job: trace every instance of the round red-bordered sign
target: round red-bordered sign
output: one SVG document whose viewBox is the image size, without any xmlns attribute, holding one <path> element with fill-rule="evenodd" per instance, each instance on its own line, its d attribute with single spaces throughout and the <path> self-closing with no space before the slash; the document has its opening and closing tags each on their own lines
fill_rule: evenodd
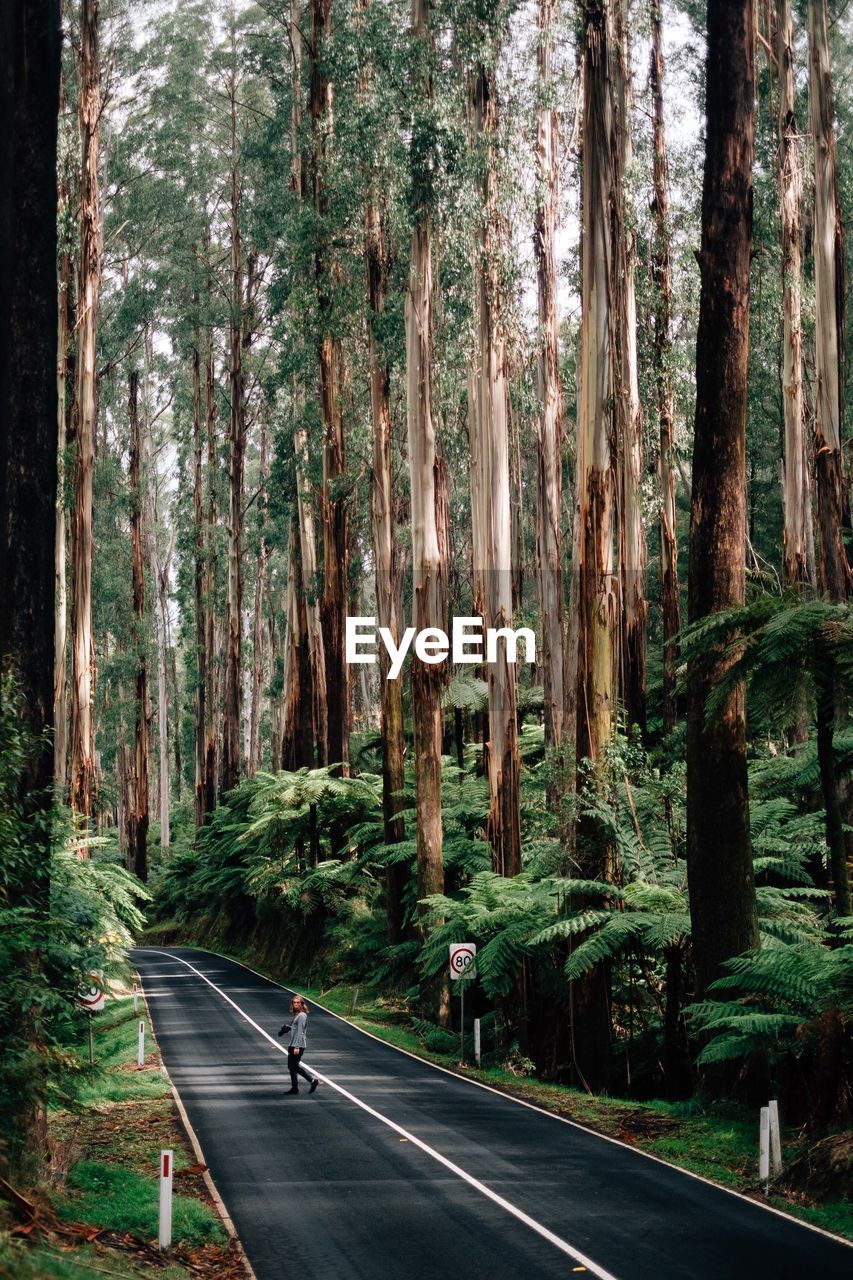
<svg viewBox="0 0 853 1280">
<path fill-rule="evenodd" d="M 105 1006 L 105 992 L 102 985 L 103 975 L 100 971 L 91 974 L 92 985 L 78 993 L 77 1004 L 91 1013 L 102 1011 Z"/>
<path fill-rule="evenodd" d="M 476 944 L 470 943 L 456 943 L 449 946 L 450 975 L 452 979 L 473 979 L 476 975 Z"/>
</svg>

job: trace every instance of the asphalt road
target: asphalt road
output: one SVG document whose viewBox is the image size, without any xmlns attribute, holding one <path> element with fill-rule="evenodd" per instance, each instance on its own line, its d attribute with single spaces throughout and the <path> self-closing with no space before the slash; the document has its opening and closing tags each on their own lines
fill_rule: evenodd
<svg viewBox="0 0 853 1280">
<path fill-rule="evenodd" d="M 278 1030 L 289 1010 L 289 992 L 229 960 L 191 947 L 134 951 L 161 1052 L 259 1280 L 562 1280 L 585 1274 L 604 1280 L 788 1280 L 852 1280 L 853 1248 L 616 1143 L 413 1059 L 312 1005 L 305 1062 L 324 1080 L 315 1095 L 283 1096 L 290 1083 Z"/>
</svg>

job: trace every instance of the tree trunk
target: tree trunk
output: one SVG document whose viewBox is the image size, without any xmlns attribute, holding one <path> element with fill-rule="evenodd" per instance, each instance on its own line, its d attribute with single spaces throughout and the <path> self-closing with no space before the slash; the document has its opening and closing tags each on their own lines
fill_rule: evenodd
<svg viewBox="0 0 853 1280">
<path fill-rule="evenodd" d="M 690 623 L 743 603 L 746 523 L 745 447 L 749 322 L 749 276 L 752 230 L 752 169 L 754 145 L 754 7 L 752 0 L 708 0 L 708 35 L 706 77 L 706 149 L 702 207 L 701 288 L 696 362 L 697 376 L 688 598 Z M 728 959 L 758 945 L 758 930 L 749 831 L 744 697 L 742 688 L 734 691 L 712 724 L 706 721 L 706 697 L 734 659 L 722 653 L 713 662 L 689 668 L 687 719 L 687 851 L 694 966 L 698 994 L 703 994 Z"/>
<path fill-rule="evenodd" d="M 171 643 L 168 594 L 171 565 L 175 547 L 176 529 L 172 525 L 169 545 L 165 558 L 161 563 L 157 534 L 163 522 L 158 507 L 158 479 L 149 422 L 143 422 L 144 475 L 143 479 L 147 494 L 148 538 L 151 574 L 156 594 L 156 628 L 158 691 L 157 715 L 158 721 L 158 810 L 161 848 L 168 848 L 170 844 L 170 787 L 168 666 Z M 149 366 L 151 357 L 150 335 L 146 335 L 147 359 Z"/>
<path fill-rule="evenodd" d="M 615 54 L 613 61 L 616 99 L 613 212 L 613 296 L 615 301 L 614 386 L 618 480 L 618 534 L 620 603 L 621 607 L 620 662 L 622 697 L 628 726 L 635 725 L 644 733 L 646 725 L 646 549 L 641 500 L 643 469 L 643 422 L 639 388 L 635 284 L 636 239 L 627 188 L 633 157 L 631 130 L 632 93 L 627 0 L 615 0 Z"/>
<path fill-rule="evenodd" d="M 447 532 L 438 526 L 444 512 L 437 502 L 435 429 L 432 417 L 432 318 L 433 306 L 431 193 L 421 159 L 413 148 L 411 162 L 415 201 L 409 284 L 405 302 L 407 419 L 410 470 L 413 577 L 413 625 L 418 629 L 445 626 L 446 565 L 441 555 Z M 443 840 L 441 809 L 442 681 L 438 667 L 413 659 L 411 672 L 416 786 L 417 880 L 418 900 L 444 891 Z M 432 102 L 432 40 L 429 23 L 429 0 L 412 0 L 412 31 L 416 62 L 412 99 L 429 109 Z M 437 984 L 434 1002 L 440 1021 L 449 1017 L 449 997 L 446 984 Z"/>
<path fill-rule="evenodd" d="M 16 793 L 5 796 L 3 805 L 16 806 L 15 821 L 27 825 L 26 858 L 22 876 L 14 874 L 14 858 L 4 866 L 4 908 L 32 910 L 31 934 L 40 942 L 46 937 L 49 912 L 53 758 L 50 735 L 53 724 L 54 606 L 54 542 L 57 490 L 57 385 L 56 164 L 61 35 L 59 4 L 52 0 L 21 0 L 0 10 L 0 298 L 0 567 L 0 667 L 15 678 L 17 689 L 0 686 L 4 715 L 11 711 L 27 741 Z M 47 1150 L 45 1094 L 46 1055 L 40 998 L 23 1010 L 7 984 L 0 1010 L 0 1038 L 5 1050 L 24 1039 L 28 1062 L 25 1089 L 3 1120 L 12 1179 L 34 1186 Z M 14 982 L 32 983 L 37 997 L 44 988 L 38 953 L 20 956 Z"/>
<path fill-rule="evenodd" d="M 269 468 L 267 423 L 263 419 L 261 427 L 260 454 L 260 490 L 258 501 L 260 524 L 260 533 L 253 616 L 253 655 L 250 712 L 250 749 L 248 754 L 247 769 L 249 776 L 254 776 L 261 764 L 261 721 L 263 678 L 265 662 L 264 645 L 264 605 L 266 590 L 268 550 L 267 541 L 267 523 Z"/>
<path fill-rule="evenodd" d="M 578 396 L 573 603 L 577 601 L 577 758 L 600 763 L 611 734 L 617 604 L 613 567 L 613 459 L 612 455 L 613 329 L 615 319 L 611 305 L 613 258 L 611 215 L 614 201 L 613 168 L 615 145 L 611 68 L 611 31 L 605 0 L 587 0 L 584 6 L 584 72 L 582 214 L 582 308 Z M 587 977 L 571 984 L 570 1025 L 573 1066 L 579 1081 L 592 1089 L 605 1086 L 609 1078 L 611 1031 L 608 970 L 599 964 Z M 601 831 L 587 823 L 579 830 L 575 873 L 590 879 L 612 879 L 611 850 Z"/>
<path fill-rule="evenodd" d="M 297 523 L 296 519 L 291 524 L 286 610 L 286 650 L 284 659 L 281 766 L 285 771 L 314 766 L 315 720 L 311 713 L 311 703 L 304 695 L 306 684 L 310 685 L 312 674 L 308 611 Z"/>
<path fill-rule="evenodd" d="M 59 277 L 57 361 L 57 487 L 55 549 L 54 697 L 54 779 L 63 794 L 67 782 L 68 758 L 67 639 L 67 529 L 65 483 L 67 438 L 66 409 L 69 334 L 71 329 L 71 293 L 72 262 L 70 252 L 65 251 L 60 256 Z M 60 197 L 61 206 L 69 200 L 66 187 Z"/>
<path fill-rule="evenodd" d="M 497 140 L 498 118 L 493 69 L 479 63 L 471 77 L 470 113 L 473 145 L 482 152 L 482 215 L 474 247 L 474 301 L 475 347 L 469 378 L 469 433 L 471 456 L 472 530 L 475 599 L 489 629 L 512 626 L 512 536 L 505 339 L 501 330 L 499 254 L 503 245 L 497 194 L 494 150 Z M 492 846 L 492 865 L 498 874 L 512 876 L 521 870 L 519 801 L 520 761 L 518 742 L 516 666 L 508 662 L 506 644 L 500 644 L 496 661 L 487 664 L 489 723 L 487 770 L 490 804 L 486 830 Z"/>
<path fill-rule="evenodd" d="M 134 369 L 129 376 L 129 417 L 130 427 L 129 480 L 130 492 L 133 613 L 132 646 L 136 665 L 135 684 L 135 746 L 132 770 L 126 765 L 126 772 L 132 772 L 132 785 L 127 789 L 126 812 L 127 852 L 128 868 L 144 882 L 148 876 L 147 841 L 149 822 L 149 709 L 145 622 L 143 505 L 143 486 L 141 470 L 141 450 L 138 405 L 138 374 Z"/>
<path fill-rule="evenodd" d="M 654 370 L 659 431 L 658 473 L 660 492 L 660 581 L 663 629 L 663 730 L 668 735 L 675 729 L 677 716 L 676 674 L 679 652 L 677 637 L 681 628 L 676 527 L 674 444 L 674 416 L 671 374 L 671 304 L 672 292 L 669 247 L 669 184 L 665 132 L 663 88 L 664 64 L 662 41 L 661 0 L 651 0 L 652 44 L 650 78 L 653 100 L 653 137 L 654 141 L 653 190 L 654 236 L 652 256 L 652 277 L 654 288 Z"/>
<path fill-rule="evenodd" d="M 205 794 L 205 741 L 208 710 L 206 701 L 208 680 L 207 665 L 205 602 L 205 542 L 203 468 L 203 402 L 202 398 L 200 332 L 196 320 L 192 356 L 193 437 L 193 509 L 196 679 L 195 708 L 195 825 L 197 830 L 203 825 L 206 817 Z"/>
<path fill-rule="evenodd" d="M 841 436 L 841 419 L 843 400 L 844 309 L 844 243 L 838 188 L 831 67 L 828 41 L 826 0 L 814 0 L 809 4 L 810 104 L 815 157 L 814 253 L 815 287 L 815 451 L 820 539 L 821 588 L 834 603 L 846 599 L 851 590 L 851 573 L 842 539 L 842 524 L 846 506 Z"/>
<path fill-rule="evenodd" d="M 204 634 L 203 638 L 205 681 L 203 735 L 202 813 L 204 821 L 216 808 L 218 775 L 217 760 L 219 684 L 217 669 L 216 623 L 216 539 L 217 517 L 216 482 L 218 467 L 216 444 L 216 403 L 215 374 L 212 330 L 208 329 L 205 362 L 205 405 L 207 480 L 207 504 L 203 585 L 203 606 Z"/>
<path fill-rule="evenodd" d="M 368 328 L 371 404 L 373 425 L 372 532 L 378 623 L 389 630 L 396 645 L 400 639 L 400 621 L 397 609 L 398 575 L 394 518 L 393 451 L 393 426 L 391 416 L 389 366 L 376 331 L 385 314 L 389 259 L 385 214 L 372 178 L 365 211 L 365 250 L 368 288 Z M 404 783 L 404 725 L 402 679 L 388 680 L 389 660 L 386 646 L 380 646 L 380 677 L 384 843 L 397 844 L 406 838 L 402 815 Z M 386 871 L 386 910 L 389 940 L 392 944 L 403 940 L 403 895 L 408 873 L 404 863 L 392 863 Z"/>
<path fill-rule="evenodd" d="M 790 0 L 776 0 L 776 36 L 779 85 L 779 113 L 781 240 L 783 296 L 783 336 L 782 391 L 784 414 L 784 557 L 786 582 L 794 588 L 808 583 L 808 545 L 811 522 L 811 509 L 808 479 L 808 459 L 804 428 L 803 367 L 803 337 L 801 317 L 802 268 L 802 156 L 795 112 L 794 37 Z"/>
<path fill-rule="evenodd" d="M 98 27 L 98 0 L 83 0 L 80 24 L 81 75 L 79 95 L 79 119 L 82 155 L 81 161 L 78 344 L 76 379 L 76 414 L 75 506 L 73 536 L 73 656 L 71 798 L 72 809 L 84 819 L 92 819 L 94 808 L 95 775 L 93 706 L 95 662 L 92 622 L 93 481 L 98 404 L 97 339 L 101 270 L 101 230 L 99 180 L 99 129 L 101 101 Z"/>
<path fill-rule="evenodd" d="M 605 0 L 591 0 L 585 6 L 586 45 L 584 83 L 582 222 L 582 312 L 580 347 L 576 498 L 579 516 L 573 562 L 579 581 L 578 600 L 577 757 L 599 761 L 610 736 L 613 711 L 614 640 L 617 603 L 614 588 L 613 559 L 613 505 L 611 436 L 612 366 L 610 285 L 613 259 L 611 231 L 612 169 L 614 122 L 610 73 L 610 38 Z"/>
<path fill-rule="evenodd" d="M 323 525 L 323 586 L 321 613 L 325 661 L 328 728 L 328 761 L 347 771 L 349 750 L 349 683 L 344 644 L 348 581 L 348 550 L 346 500 L 341 488 L 345 473 L 344 430 L 340 391 L 341 353 L 340 340 L 332 331 L 331 317 L 337 266 L 332 259 L 326 222 L 328 212 L 324 180 L 333 125 L 333 87 L 327 71 L 327 43 L 331 24 L 331 0 L 311 0 L 309 111 L 311 122 L 310 178 L 317 228 L 315 235 L 315 278 L 318 312 L 318 339 L 319 391 L 323 439 L 323 482 L 321 512 Z"/>
<path fill-rule="evenodd" d="M 241 768 L 242 674 L 243 532 L 243 500 L 246 435 L 244 374 L 242 365 L 244 310 L 243 258 L 239 217 L 241 196 L 237 132 L 236 40 L 232 15 L 232 66 L 229 83 L 231 168 L 230 181 L 230 241 L 231 263 L 230 336 L 229 498 L 227 595 L 226 604 L 226 651 L 221 770 L 221 790 L 227 793 L 239 783 Z"/>
<path fill-rule="evenodd" d="M 282 768 L 281 753 L 283 726 L 282 710 L 283 702 L 283 659 L 280 640 L 279 613 L 270 581 L 268 576 L 266 601 L 267 613 L 267 645 L 270 658 L 270 665 L 272 692 L 270 700 L 270 767 L 273 772 L 277 772 Z M 279 687 L 281 677 L 281 691 Z"/>
<path fill-rule="evenodd" d="M 308 715 L 313 754 L 304 763 L 328 763 L 328 704 L 326 678 L 326 662 L 320 606 L 318 601 L 319 579 L 316 543 L 314 497 L 309 477 L 309 434 L 303 421 L 304 401 L 298 378 L 293 376 L 293 413 L 296 424 L 294 442 L 298 512 L 298 546 L 295 553 L 300 557 L 299 576 L 304 599 L 298 609 L 304 616 L 306 647 L 298 664 L 288 667 L 294 678 L 302 671 L 294 697 L 303 703 L 301 707 L 290 698 L 291 714 L 297 714 L 300 720 Z M 302 110 L 302 55 L 303 45 L 299 0 L 291 0 L 290 35 L 292 52 L 291 181 L 298 206 L 303 198 L 303 168 L 301 148 Z M 294 328 L 298 333 L 300 317 L 294 316 Z"/>
<path fill-rule="evenodd" d="M 535 156 L 537 183 L 537 201 L 534 226 L 534 250 L 536 259 L 539 332 L 538 337 L 537 390 L 541 408 L 538 419 L 537 522 L 537 574 L 543 646 L 545 744 L 552 749 L 562 743 L 565 707 L 562 558 L 562 452 L 563 446 L 562 397 L 559 373 L 557 286 L 555 239 L 559 209 L 558 185 L 559 167 L 558 114 L 550 99 L 553 92 L 551 66 L 556 0 L 539 0 L 537 58 L 539 99 Z"/>
</svg>

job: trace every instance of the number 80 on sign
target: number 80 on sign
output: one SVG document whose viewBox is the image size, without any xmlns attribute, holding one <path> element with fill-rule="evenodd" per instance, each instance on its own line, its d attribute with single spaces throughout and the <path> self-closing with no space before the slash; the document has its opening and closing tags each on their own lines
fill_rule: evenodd
<svg viewBox="0 0 853 1280">
<path fill-rule="evenodd" d="M 449 947 L 449 964 L 451 980 L 465 979 L 470 980 L 476 978 L 476 944 L 470 943 L 452 943 Z"/>
</svg>

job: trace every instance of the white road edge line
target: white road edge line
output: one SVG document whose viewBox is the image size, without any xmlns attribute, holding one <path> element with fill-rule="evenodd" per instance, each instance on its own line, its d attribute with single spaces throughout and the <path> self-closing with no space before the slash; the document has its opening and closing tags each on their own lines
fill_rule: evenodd
<svg viewBox="0 0 853 1280">
<path fill-rule="evenodd" d="M 616 1280 L 615 1276 L 600 1266 L 591 1259 L 448 1159 L 408 1130 L 399 1125 L 320 1072 L 314 1071 L 324 1083 L 364 1111 L 412 1143 L 444 1167 L 586 1269 L 602 1280 Z M 212 988 L 255 1030 L 279 1052 L 286 1055 L 286 1048 L 261 1027 L 230 997 L 197 968 L 181 957 L 157 948 L 136 948 L 141 951 L 149 951 L 183 964 Z"/>
<path fill-rule="evenodd" d="M 793 1225 L 798 1226 L 853 1249 L 853 1241 L 749 1196 L 744 1193 L 665 1160 L 655 1155 L 521 1098 L 516 1097 L 487 1084 L 433 1062 L 383 1039 L 323 1005 L 318 999 L 311 997 L 310 1002 L 345 1025 L 387 1047 L 452 1078 L 482 1089 L 512 1104 L 528 1108 L 538 1114 L 581 1131 L 641 1158 L 652 1161 L 686 1177 L 691 1178 L 728 1195 L 735 1197 L 755 1208 L 774 1215 Z M 237 965 L 281 990 L 290 991 L 296 989 L 287 987 L 239 960 L 193 945 L 192 949 Z M 157 947 L 136 949 L 157 951 Z"/>
</svg>

